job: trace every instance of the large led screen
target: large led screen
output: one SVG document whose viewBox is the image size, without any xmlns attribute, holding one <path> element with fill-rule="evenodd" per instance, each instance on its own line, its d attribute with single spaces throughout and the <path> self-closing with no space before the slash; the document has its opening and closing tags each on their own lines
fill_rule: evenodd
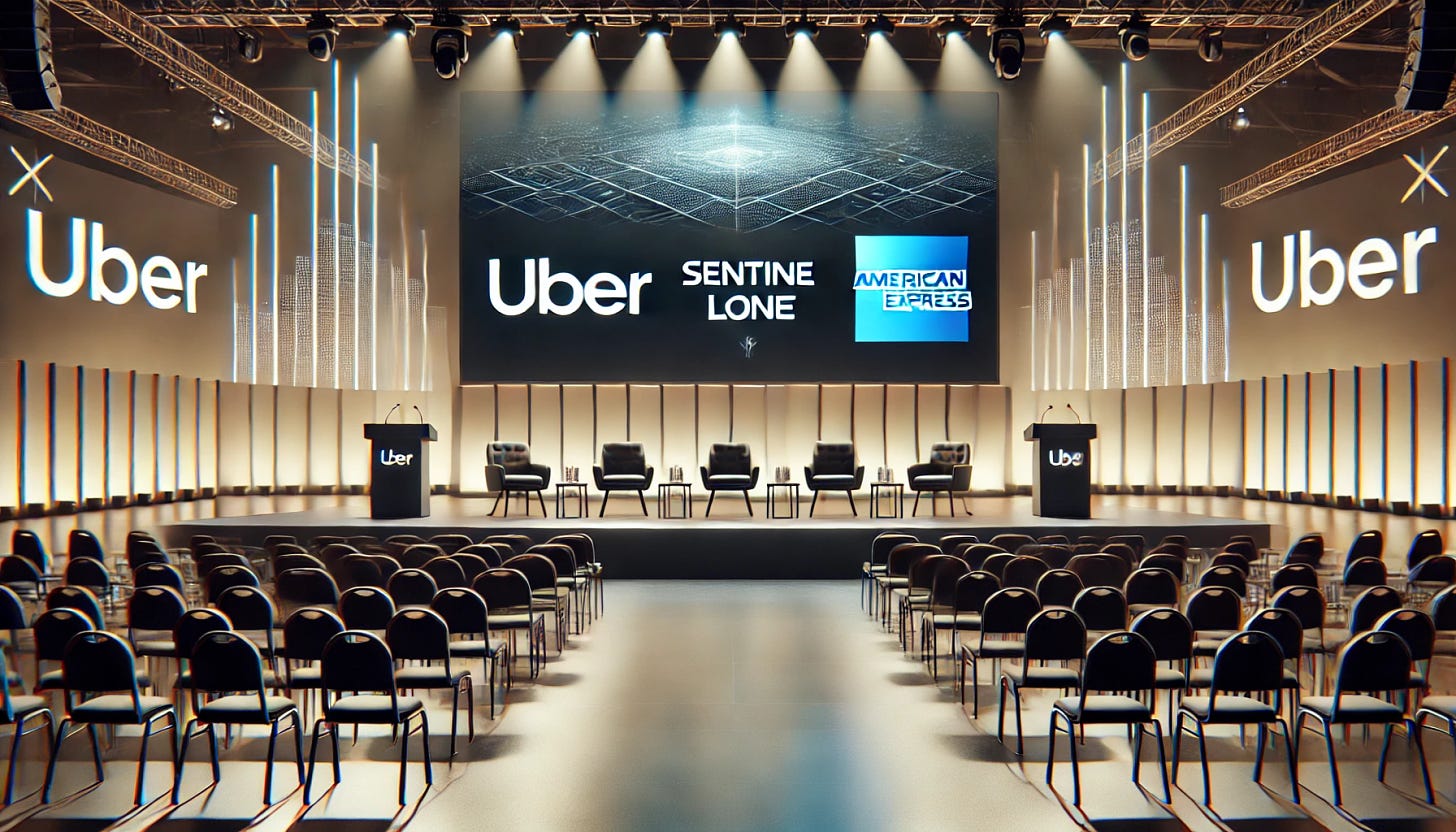
<svg viewBox="0 0 1456 832">
<path fill-rule="evenodd" d="M 650 107 L 626 97 L 468 93 L 462 97 L 461 224 L 461 370 L 464 383 L 639 381 L 680 382 L 996 382 L 998 378 L 997 101 L 991 93 L 918 96 L 880 94 L 802 101 L 780 95 L 752 101 L 712 102 L 691 98 Z"/>
</svg>

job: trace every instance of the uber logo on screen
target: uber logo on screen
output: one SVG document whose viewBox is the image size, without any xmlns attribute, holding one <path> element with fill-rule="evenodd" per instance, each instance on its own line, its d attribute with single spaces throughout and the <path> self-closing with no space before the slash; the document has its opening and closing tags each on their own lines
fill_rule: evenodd
<svg viewBox="0 0 1456 832">
<path fill-rule="evenodd" d="M 627 280 L 609 272 L 600 272 L 592 275 L 584 282 L 569 272 L 552 272 L 549 257 L 525 259 L 523 266 L 524 277 L 519 301 L 508 302 L 503 295 L 499 259 L 489 259 L 488 264 L 488 295 L 492 307 L 501 314 L 512 317 L 524 315 L 535 306 L 538 315 L 571 316 L 585 305 L 591 313 L 600 316 L 614 316 L 626 309 L 627 315 L 638 316 L 641 310 L 641 296 L 643 288 L 652 282 L 652 273 L 633 272 Z"/>
<path fill-rule="evenodd" d="M 1282 281 L 1278 293 L 1271 298 L 1264 289 L 1264 245 L 1262 241 L 1252 242 L 1251 293 L 1256 306 L 1265 313 L 1277 313 L 1286 308 L 1293 297 L 1297 270 L 1301 307 L 1330 305 L 1340 296 L 1346 284 L 1357 297 L 1364 300 L 1376 300 L 1386 295 L 1394 288 L 1398 271 L 1403 294 L 1417 294 L 1420 289 L 1420 256 L 1424 248 L 1438 242 L 1438 228 L 1429 228 L 1405 232 L 1398 246 L 1384 238 L 1374 237 L 1359 242 L 1346 257 L 1332 248 L 1313 249 L 1312 231 L 1304 230 L 1283 236 L 1283 262 Z"/>
<path fill-rule="evenodd" d="M 380 464 L 386 466 L 406 466 L 412 464 L 414 454 L 401 454 L 392 449 L 380 450 Z"/>
<path fill-rule="evenodd" d="M 852 287 L 855 293 L 855 341 L 860 342 L 967 342 L 969 338 L 969 314 L 973 302 L 968 282 L 968 237 L 950 236 L 859 236 L 855 238 L 856 268 Z"/>
</svg>

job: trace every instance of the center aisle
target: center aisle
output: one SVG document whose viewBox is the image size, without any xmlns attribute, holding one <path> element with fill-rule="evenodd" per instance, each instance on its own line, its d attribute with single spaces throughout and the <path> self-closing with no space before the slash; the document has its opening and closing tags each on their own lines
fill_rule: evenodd
<svg viewBox="0 0 1456 832">
<path fill-rule="evenodd" d="M 1021 779 L 994 738 L 981 735 L 885 634 L 858 610 L 856 582 L 658 582 L 608 582 L 606 616 L 545 670 L 537 684 L 517 686 L 500 729 L 470 748 L 471 765 L 438 771 L 448 786 L 429 795 L 410 826 L 423 829 L 469 828 L 657 830 L 940 829 L 1056 830 L 1075 827 L 1059 807 Z"/>
</svg>

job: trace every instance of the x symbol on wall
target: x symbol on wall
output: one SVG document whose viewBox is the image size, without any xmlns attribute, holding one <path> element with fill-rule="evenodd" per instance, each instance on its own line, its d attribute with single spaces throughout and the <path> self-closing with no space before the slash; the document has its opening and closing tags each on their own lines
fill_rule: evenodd
<svg viewBox="0 0 1456 832">
<path fill-rule="evenodd" d="M 32 164 L 12 145 L 9 150 L 26 172 L 11 186 L 6 195 L 13 196 L 30 181 L 48 200 L 54 202 L 53 197 L 39 177 L 40 170 L 54 158 L 54 154 L 49 154 Z"/>
<path fill-rule="evenodd" d="M 1428 164 L 1424 163 L 1424 149 L 1422 153 L 1422 161 L 1418 162 L 1408 154 L 1403 154 L 1404 159 L 1417 171 L 1418 176 L 1402 197 L 1401 201 L 1402 205 L 1419 189 L 1424 199 L 1424 184 L 1428 183 L 1439 193 L 1444 197 L 1448 197 L 1449 193 L 1434 177 L 1432 171 L 1435 166 L 1449 150 L 1449 145 L 1442 147 Z"/>
</svg>

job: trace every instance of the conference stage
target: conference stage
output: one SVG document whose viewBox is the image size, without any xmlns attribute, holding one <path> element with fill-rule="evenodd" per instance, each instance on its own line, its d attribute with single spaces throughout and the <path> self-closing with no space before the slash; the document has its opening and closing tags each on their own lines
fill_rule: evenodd
<svg viewBox="0 0 1456 832">
<path fill-rule="evenodd" d="M 704 502 L 696 503 L 693 519 L 658 519 L 655 502 L 648 500 L 649 517 L 625 513 L 636 501 L 611 502 L 609 517 L 594 517 L 598 498 L 593 494 L 592 517 L 562 520 L 522 514 L 520 501 L 513 501 L 511 517 L 487 516 L 494 499 L 436 495 L 431 499 L 431 516 L 404 520 L 371 520 L 367 497 L 341 497 L 339 505 L 301 511 L 194 519 L 166 526 L 167 545 L 185 546 L 193 534 L 206 534 L 259 546 L 267 534 L 291 534 L 304 541 L 320 535 L 367 535 L 463 533 L 477 539 L 496 533 L 522 533 L 542 541 L 556 534 L 583 531 L 592 535 L 599 557 L 614 578 L 647 579 L 839 579 L 856 577 L 876 533 L 902 529 L 929 541 L 954 532 L 972 533 L 984 540 L 1003 532 L 1080 535 L 1144 534 L 1152 543 L 1169 534 L 1187 534 L 1193 546 L 1220 546 L 1235 534 L 1251 534 L 1261 547 L 1270 543 L 1271 527 L 1267 522 L 1124 505 L 1119 498 L 1095 498 L 1091 520 L 1036 517 L 1029 497 L 975 498 L 969 501 L 974 515 L 881 519 L 868 517 L 868 499 L 859 500 L 860 515 L 852 518 L 842 498 L 822 498 L 814 519 L 808 516 L 807 498 L 798 519 L 766 519 L 763 502 L 755 502 L 755 518 L 747 517 L 740 502 L 719 501 L 711 518 L 703 518 Z"/>
</svg>

